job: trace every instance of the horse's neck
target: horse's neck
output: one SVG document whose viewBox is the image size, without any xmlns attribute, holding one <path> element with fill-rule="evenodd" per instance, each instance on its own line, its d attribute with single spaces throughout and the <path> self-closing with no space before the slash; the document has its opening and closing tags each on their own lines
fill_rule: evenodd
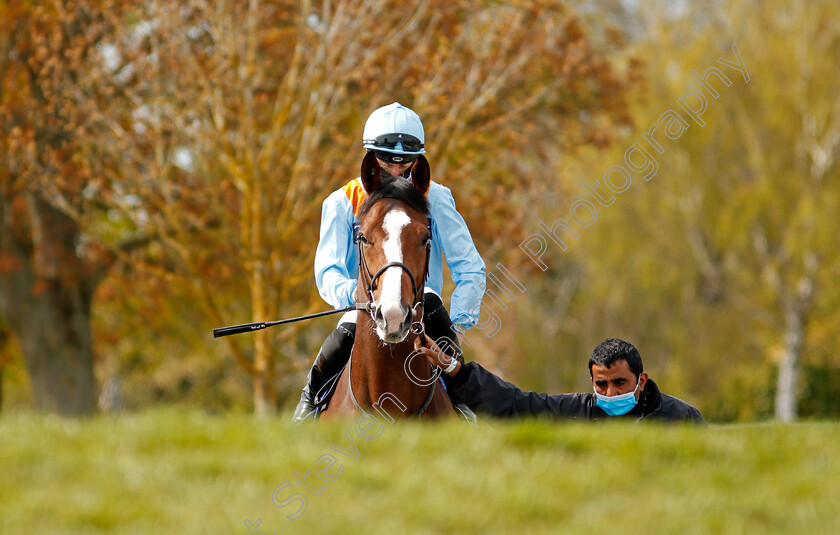
<svg viewBox="0 0 840 535">
<path fill-rule="evenodd" d="M 431 369 L 423 355 L 414 358 L 411 363 L 411 369 L 415 377 L 421 384 L 417 384 L 410 378 L 405 370 L 405 365 L 414 350 L 413 344 L 414 336 L 410 335 L 407 340 L 399 344 L 381 344 L 372 327 L 372 321 L 360 314 L 354 345 L 351 369 L 353 392 L 358 403 L 364 407 L 371 407 L 389 393 L 406 406 L 405 416 L 411 415 L 422 406 L 428 395 L 430 387 L 426 385 L 431 376 Z M 392 404 L 386 408 L 392 414 Z"/>
</svg>

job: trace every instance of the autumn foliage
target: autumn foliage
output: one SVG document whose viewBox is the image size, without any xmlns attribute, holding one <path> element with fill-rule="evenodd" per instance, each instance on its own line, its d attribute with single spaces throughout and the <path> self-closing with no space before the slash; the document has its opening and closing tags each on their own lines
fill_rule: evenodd
<svg viewBox="0 0 840 535">
<path fill-rule="evenodd" d="M 327 309 L 314 288 L 312 266 L 323 198 L 359 173 L 363 122 L 374 108 L 399 100 L 422 116 L 433 179 L 449 187 L 490 270 L 500 261 L 529 288 L 504 314 L 498 338 L 474 331 L 470 357 L 533 389 L 571 390 L 586 382 L 578 359 L 605 337 L 624 336 L 637 344 L 667 391 L 695 395 L 701 409 L 724 420 L 771 415 L 781 369 L 800 389 L 831 399 L 831 382 L 813 370 L 836 370 L 837 296 L 829 282 L 837 272 L 836 234 L 828 231 L 837 201 L 838 108 L 827 73 L 837 72 L 837 12 L 830 2 L 773 1 L 775 12 L 752 0 L 731 0 L 714 9 L 693 4 L 682 11 L 666 3 L 595 2 L 578 8 L 554 0 L 396 2 L 392 0 L 284 1 L 16 1 L 0 2 L 0 291 L 1 367 L 27 369 L 30 392 L 37 408 L 77 414 L 93 412 L 99 391 L 120 391 L 127 406 L 186 399 L 212 407 L 250 406 L 266 414 L 292 399 L 332 321 L 320 320 L 213 341 L 211 327 L 289 317 Z M 709 103 L 705 128 L 690 130 L 660 157 L 660 174 L 607 209 L 567 252 L 554 251 L 548 271 L 542 273 L 517 246 L 543 222 L 567 214 L 584 181 L 596 180 L 691 83 L 688 71 L 712 63 L 737 40 L 754 80 Z"/>
</svg>

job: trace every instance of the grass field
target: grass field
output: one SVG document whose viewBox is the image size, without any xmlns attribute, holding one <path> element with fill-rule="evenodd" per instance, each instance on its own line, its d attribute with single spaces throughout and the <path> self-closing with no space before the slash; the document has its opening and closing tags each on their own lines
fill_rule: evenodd
<svg viewBox="0 0 840 535">
<path fill-rule="evenodd" d="M 287 415 L 267 420 L 241 414 L 218 415 L 164 409 L 81 421 L 14 413 L 0 414 L 0 530 L 1 534 L 122 533 L 190 534 L 249 533 L 245 520 L 255 526 L 250 533 L 481 533 L 644 533 L 661 534 L 774 533 L 840 534 L 840 423 L 815 423 L 694 428 L 624 425 L 564 424 L 536 421 L 509 423 L 494 421 L 472 427 L 456 422 L 433 424 L 376 422 L 366 433 L 381 432 L 371 441 L 362 440 L 353 422 L 297 427 L 287 423 Z M 295 482 L 295 471 L 313 490 Z M 306 509 L 301 511 L 302 502 L 293 493 L 307 497 Z M 300 512 L 293 522 L 285 517 Z"/>
</svg>

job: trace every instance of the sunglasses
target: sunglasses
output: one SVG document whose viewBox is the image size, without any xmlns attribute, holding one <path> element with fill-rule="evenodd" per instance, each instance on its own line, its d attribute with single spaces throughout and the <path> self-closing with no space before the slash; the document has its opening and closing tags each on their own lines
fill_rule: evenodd
<svg viewBox="0 0 840 535">
<path fill-rule="evenodd" d="M 364 140 L 364 144 L 368 144 L 373 145 L 378 148 L 390 149 L 394 149 L 398 143 L 401 143 L 403 150 L 411 152 L 418 152 L 424 148 L 424 143 L 417 138 L 407 134 L 383 134 L 371 140 Z"/>
<path fill-rule="evenodd" d="M 373 151 L 378 159 L 384 162 L 392 164 L 406 164 L 411 163 L 417 160 L 420 154 L 398 154 L 375 150 Z"/>
</svg>

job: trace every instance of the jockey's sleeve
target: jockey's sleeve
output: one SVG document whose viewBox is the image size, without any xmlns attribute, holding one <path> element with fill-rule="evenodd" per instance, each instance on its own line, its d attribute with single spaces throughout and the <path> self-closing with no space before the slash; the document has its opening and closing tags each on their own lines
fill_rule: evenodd
<svg viewBox="0 0 840 535">
<path fill-rule="evenodd" d="M 316 251 L 314 265 L 316 285 L 322 298 L 336 309 L 352 305 L 355 301 L 355 296 L 357 281 L 358 257 L 353 241 L 353 223 L 355 219 L 352 206 L 342 190 L 338 190 L 325 199 L 322 205 L 321 221 L 319 242 Z"/>
<path fill-rule="evenodd" d="M 486 277 L 485 270 L 485 263 L 477 251 L 466 223 L 457 210 L 451 191 L 443 185 L 429 192 L 436 197 L 430 200 L 434 204 L 433 223 L 433 240 L 439 240 L 442 252 L 446 259 L 455 287 L 451 297 L 450 316 L 454 324 L 465 330 L 475 325 L 479 321 L 480 306 L 484 291 Z"/>
</svg>

